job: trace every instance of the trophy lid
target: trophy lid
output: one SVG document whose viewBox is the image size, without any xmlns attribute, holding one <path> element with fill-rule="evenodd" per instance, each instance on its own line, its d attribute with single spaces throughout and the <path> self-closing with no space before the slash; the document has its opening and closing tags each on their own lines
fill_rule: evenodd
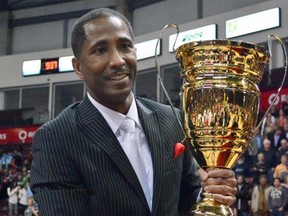
<svg viewBox="0 0 288 216">
<path fill-rule="evenodd" d="M 200 74 L 212 74 L 218 75 L 222 74 L 226 76 L 244 76 L 248 79 L 250 79 L 254 82 L 259 83 L 264 72 L 264 67 L 269 61 L 269 54 L 264 47 L 254 44 L 242 41 L 222 40 L 207 40 L 205 41 L 198 41 L 187 43 L 176 49 L 176 58 L 180 65 L 181 69 L 188 73 L 182 73 L 188 75 L 191 79 L 195 76 L 199 77 Z"/>
</svg>

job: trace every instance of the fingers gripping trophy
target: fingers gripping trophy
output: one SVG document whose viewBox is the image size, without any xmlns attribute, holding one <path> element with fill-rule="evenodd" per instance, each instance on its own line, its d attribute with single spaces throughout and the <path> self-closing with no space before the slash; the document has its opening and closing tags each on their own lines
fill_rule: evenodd
<svg viewBox="0 0 288 216">
<path fill-rule="evenodd" d="M 211 169 L 224 168 L 231 169 L 241 155 L 246 150 L 250 143 L 253 132 L 256 127 L 257 120 L 260 101 L 260 92 L 257 85 L 261 81 L 265 66 L 269 61 L 271 55 L 263 47 L 253 44 L 245 42 L 226 40 L 210 40 L 206 41 L 198 41 L 185 44 L 176 49 L 176 58 L 179 63 L 183 80 L 183 84 L 180 93 L 182 117 L 182 121 L 178 120 L 182 127 L 185 137 L 185 141 L 189 146 L 192 154 L 198 163 L 200 167 L 207 170 Z M 197 204 L 193 206 L 188 215 L 233 215 L 232 211 L 229 206 L 222 205 L 213 200 L 211 195 L 204 192 L 201 195 L 202 199 Z M 272 37 L 277 40 L 281 44 L 285 57 L 285 74 L 281 85 L 275 98 L 276 100 L 285 80 L 287 69 L 287 56 L 285 47 L 279 36 L 271 35 L 266 39 L 269 46 L 269 41 Z M 155 61 L 158 73 L 158 77 L 170 104 L 172 104 L 160 78 L 160 71 L 156 53 L 155 53 Z M 164 29 L 169 27 L 173 27 L 177 29 L 177 37 L 179 33 L 178 25 L 170 24 L 164 27 L 160 35 L 160 39 Z M 257 127 L 261 124 L 261 120 Z"/>
</svg>

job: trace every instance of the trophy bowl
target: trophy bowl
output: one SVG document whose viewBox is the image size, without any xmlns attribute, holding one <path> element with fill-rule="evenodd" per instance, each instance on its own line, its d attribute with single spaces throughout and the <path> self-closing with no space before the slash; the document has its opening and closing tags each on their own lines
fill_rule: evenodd
<svg viewBox="0 0 288 216">
<path fill-rule="evenodd" d="M 260 99 L 260 91 L 257 85 L 260 81 L 264 72 L 264 67 L 269 61 L 269 55 L 263 47 L 253 44 L 244 42 L 227 40 L 209 40 L 207 41 L 198 41 L 185 44 L 176 49 L 176 58 L 180 65 L 183 84 L 180 92 L 183 130 L 185 135 L 185 140 L 188 144 L 192 154 L 200 166 L 205 170 L 221 168 L 231 169 L 241 155 L 248 147 L 257 122 Z M 233 215 L 231 209 L 227 206 L 220 204 L 213 200 L 212 196 L 202 192 L 202 199 L 197 204 L 193 206 L 189 215 Z"/>
</svg>

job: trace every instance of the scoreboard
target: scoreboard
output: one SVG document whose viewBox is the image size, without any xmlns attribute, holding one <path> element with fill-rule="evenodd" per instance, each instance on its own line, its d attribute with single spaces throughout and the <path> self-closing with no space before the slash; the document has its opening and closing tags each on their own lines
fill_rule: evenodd
<svg viewBox="0 0 288 216">
<path fill-rule="evenodd" d="M 45 75 L 48 74 L 56 74 L 66 72 L 73 72 L 74 70 L 72 64 L 72 60 L 73 56 L 65 56 L 63 57 L 51 58 L 47 58 L 36 60 L 34 60 L 24 61 L 22 65 L 22 76 L 26 77 L 27 76 Z"/>
</svg>

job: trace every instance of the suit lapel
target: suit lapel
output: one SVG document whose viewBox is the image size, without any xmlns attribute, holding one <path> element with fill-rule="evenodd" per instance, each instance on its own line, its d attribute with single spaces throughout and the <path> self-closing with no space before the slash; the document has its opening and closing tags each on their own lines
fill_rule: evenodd
<svg viewBox="0 0 288 216">
<path fill-rule="evenodd" d="M 135 191 L 138 195 L 140 199 L 147 208 L 149 208 L 143 191 L 139 181 L 130 163 L 130 162 L 113 132 L 110 127 L 101 114 L 93 105 L 86 96 L 82 102 L 78 107 L 78 111 L 76 117 L 78 122 L 78 126 L 82 133 L 94 143 L 101 148 L 106 152 L 108 157 L 113 161 L 115 166 L 125 177 L 131 186 Z"/>
<path fill-rule="evenodd" d="M 164 166 L 164 144 L 162 139 L 161 130 L 158 113 L 157 110 L 151 110 L 138 100 L 136 100 L 140 119 L 143 128 L 150 148 L 153 165 L 154 172 L 153 193 L 153 200 L 152 211 L 156 210 L 158 203 L 160 199 L 162 188 L 162 182 Z M 153 216 L 153 211 L 152 214 Z"/>
</svg>

